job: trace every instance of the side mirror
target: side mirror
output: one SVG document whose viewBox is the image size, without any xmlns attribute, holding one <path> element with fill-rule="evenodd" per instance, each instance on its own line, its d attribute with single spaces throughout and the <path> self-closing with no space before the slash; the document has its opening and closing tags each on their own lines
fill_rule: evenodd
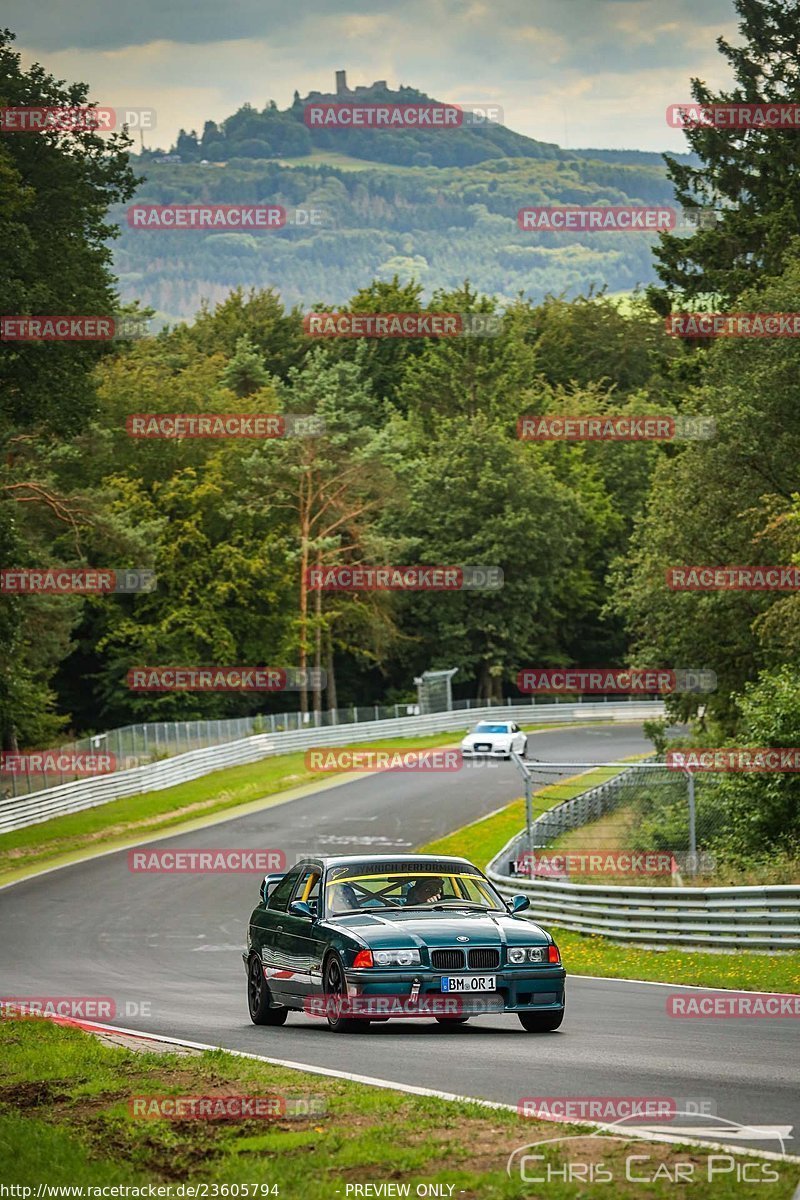
<svg viewBox="0 0 800 1200">
<path fill-rule="evenodd" d="M 300 900 L 294 900 L 289 906 L 289 914 L 314 920 L 314 913 L 307 902 Z"/>
<path fill-rule="evenodd" d="M 516 895 L 511 900 L 509 904 L 509 909 L 512 914 L 522 911 L 530 907 L 530 900 L 527 896 L 521 895 Z"/>
</svg>

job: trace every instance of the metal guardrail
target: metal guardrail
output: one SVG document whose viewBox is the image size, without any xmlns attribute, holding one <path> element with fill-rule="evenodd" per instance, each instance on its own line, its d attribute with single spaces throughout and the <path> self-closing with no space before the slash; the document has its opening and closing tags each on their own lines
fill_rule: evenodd
<svg viewBox="0 0 800 1200">
<path fill-rule="evenodd" d="M 144 722 L 95 733 L 59 746 L 43 748 L 54 764 L 38 771 L 29 763 L 18 771 L 0 771 L 0 800 L 7 795 L 17 797 L 57 787 L 80 778 L 80 771 L 70 772 L 68 761 L 72 756 L 98 753 L 110 756 L 117 770 L 127 770 L 166 758 L 256 735 L 325 728 L 421 715 L 418 703 L 396 703 L 391 705 L 348 706 L 326 711 L 262 713 L 246 717 Z M 600 697 L 551 698 L 534 694 L 512 706 L 512 698 L 489 704 L 473 698 L 453 701 L 451 705 L 441 705 L 441 711 L 460 711 L 468 714 L 464 720 L 469 720 L 473 712 L 485 713 L 489 707 L 498 720 L 513 707 L 515 711 L 524 707 L 526 713 L 542 705 L 600 702 Z M 641 702 L 645 697 L 630 696 L 614 700 L 609 696 L 602 697 L 607 702 Z"/>
<path fill-rule="evenodd" d="M 42 822 L 54 817 L 98 806 L 120 798 L 171 787 L 226 767 L 248 763 L 296 750 L 415 736 L 462 730 L 474 721 L 497 716 L 497 707 L 471 710 L 467 721 L 463 711 L 457 711 L 279 733 L 255 735 L 233 742 L 192 751 L 175 757 L 126 770 L 76 781 L 25 796 L 5 798 L 0 804 L 0 834 Z M 609 720 L 636 721 L 663 714 L 663 701 L 624 701 L 596 703 L 509 706 L 503 708 L 503 719 L 527 722 L 534 716 L 536 723 Z"/>
<path fill-rule="evenodd" d="M 654 887 L 580 884 L 512 876 L 506 868 L 528 848 L 526 832 L 515 835 L 491 861 L 486 874 L 504 896 L 523 894 L 531 900 L 531 908 L 525 915 L 536 922 L 586 934 L 598 934 L 619 941 L 661 948 L 680 947 L 760 951 L 800 949 L 800 885 L 708 887 Z M 573 828 L 598 818 L 615 803 L 611 796 L 621 794 L 608 781 L 554 807 L 533 822 L 534 843 L 537 847 Z M 636 766 L 623 775 L 637 774 Z"/>
</svg>

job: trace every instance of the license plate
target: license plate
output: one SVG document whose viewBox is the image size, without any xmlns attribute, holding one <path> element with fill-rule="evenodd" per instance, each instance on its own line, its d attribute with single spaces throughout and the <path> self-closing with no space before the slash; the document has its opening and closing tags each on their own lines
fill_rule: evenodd
<svg viewBox="0 0 800 1200">
<path fill-rule="evenodd" d="M 491 752 L 492 748 L 491 744 L 479 743 L 474 746 L 476 751 L 483 752 Z"/>
<path fill-rule="evenodd" d="M 496 991 L 496 976 L 453 976 L 441 978 L 441 992 L 457 992 L 461 993 L 486 992 Z"/>
</svg>

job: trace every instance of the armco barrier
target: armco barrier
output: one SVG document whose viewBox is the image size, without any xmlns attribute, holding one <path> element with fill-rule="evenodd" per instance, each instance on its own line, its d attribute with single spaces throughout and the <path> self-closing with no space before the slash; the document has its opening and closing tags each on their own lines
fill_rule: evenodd
<svg viewBox="0 0 800 1200">
<path fill-rule="evenodd" d="M 599 934 L 619 942 L 635 943 L 659 948 L 682 947 L 697 949 L 769 951 L 800 949 L 800 885 L 741 886 L 701 888 L 697 887 L 585 885 L 511 875 L 507 866 L 527 848 L 525 832 L 515 835 L 488 865 L 487 874 L 504 897 L 521 894 L 530 898 L 531 908 L 524 915 L 546 927 L 551 925 L 586 934 Z M 541 846 L 567 830 L 599 817 L 605 810 L 604 800 L 611 783 L 606 783 L 551 809 L 534 822 L 534 846 Z M 624 775 L 637 773 L 635 766 Z"/>
<path fill-rule="evenodd" d="M 496 706 L 465 712 L 457 711 L 271 734 L 254 735 L 240 740 L 193 751 L 168 759 L 108 775 L 79 780 L 25 796 L 4 799 L 0 805 L 0 833 L 43 822 L 53 817 L 98 806 L 113 800 L 174 786 L 226 767 L 248 763 L 296 750 L 463 730 L 470 724 L 483 719 L 501 719 Z M 591 721 L 603 720 L 636 721 L 662 715 L 665 709 L 662 701 L 623 701 L 619 702 L 510 706 L 502 708 L 502 719 L 532 723 Z"/>
</svg>

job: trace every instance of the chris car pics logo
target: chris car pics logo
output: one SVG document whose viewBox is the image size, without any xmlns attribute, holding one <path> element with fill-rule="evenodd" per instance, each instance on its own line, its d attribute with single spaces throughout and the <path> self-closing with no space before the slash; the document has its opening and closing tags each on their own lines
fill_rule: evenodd
<svg viewBox="0 0 800 1200">
<path fill-rule="evenodd" d="M 541 1139 L 516 1148 L 507 1159 L 506 1174 L 528 1185 L 551 1185 L 560 1189 L 566 1184 L 634 1184 L 642 1187 L 663 1184 L 762 1184 L 778 1182 L 781 1177 L 775 1162 L 764 1158 L 745 1157 L 734 1148 L 725 1149 L 718 1143 L 739 1140 L 766 1142 L 781 1155 L 786 1153 L 786 1142 L 791 1136 L 792 1126 L 744 1124 L 715 1115 L 699 1113 L 694 1108 L 670 1112 L 666 1124 L 642 1124 L 640 1115 L 614 1121 L 590 1133 Z M 623 1121 L 635 1119 L 637 1134 L 650 1133 L 656 1139 L 667 1134 L 672 1142 L 677 1134 L 694 1139 L 702 1136 L 711 1142 L 707 1151 L 695 1145 L 684 1148 L 677 1146 L 667 1159 L 663 1155 L 663 1146 L 650 1146 L 627 1135 Z M 590 1150 L 586 1144 L 595 1141 Z M 626 1187 L 626 1194 L 635 1194 Z"/>
</svg>

